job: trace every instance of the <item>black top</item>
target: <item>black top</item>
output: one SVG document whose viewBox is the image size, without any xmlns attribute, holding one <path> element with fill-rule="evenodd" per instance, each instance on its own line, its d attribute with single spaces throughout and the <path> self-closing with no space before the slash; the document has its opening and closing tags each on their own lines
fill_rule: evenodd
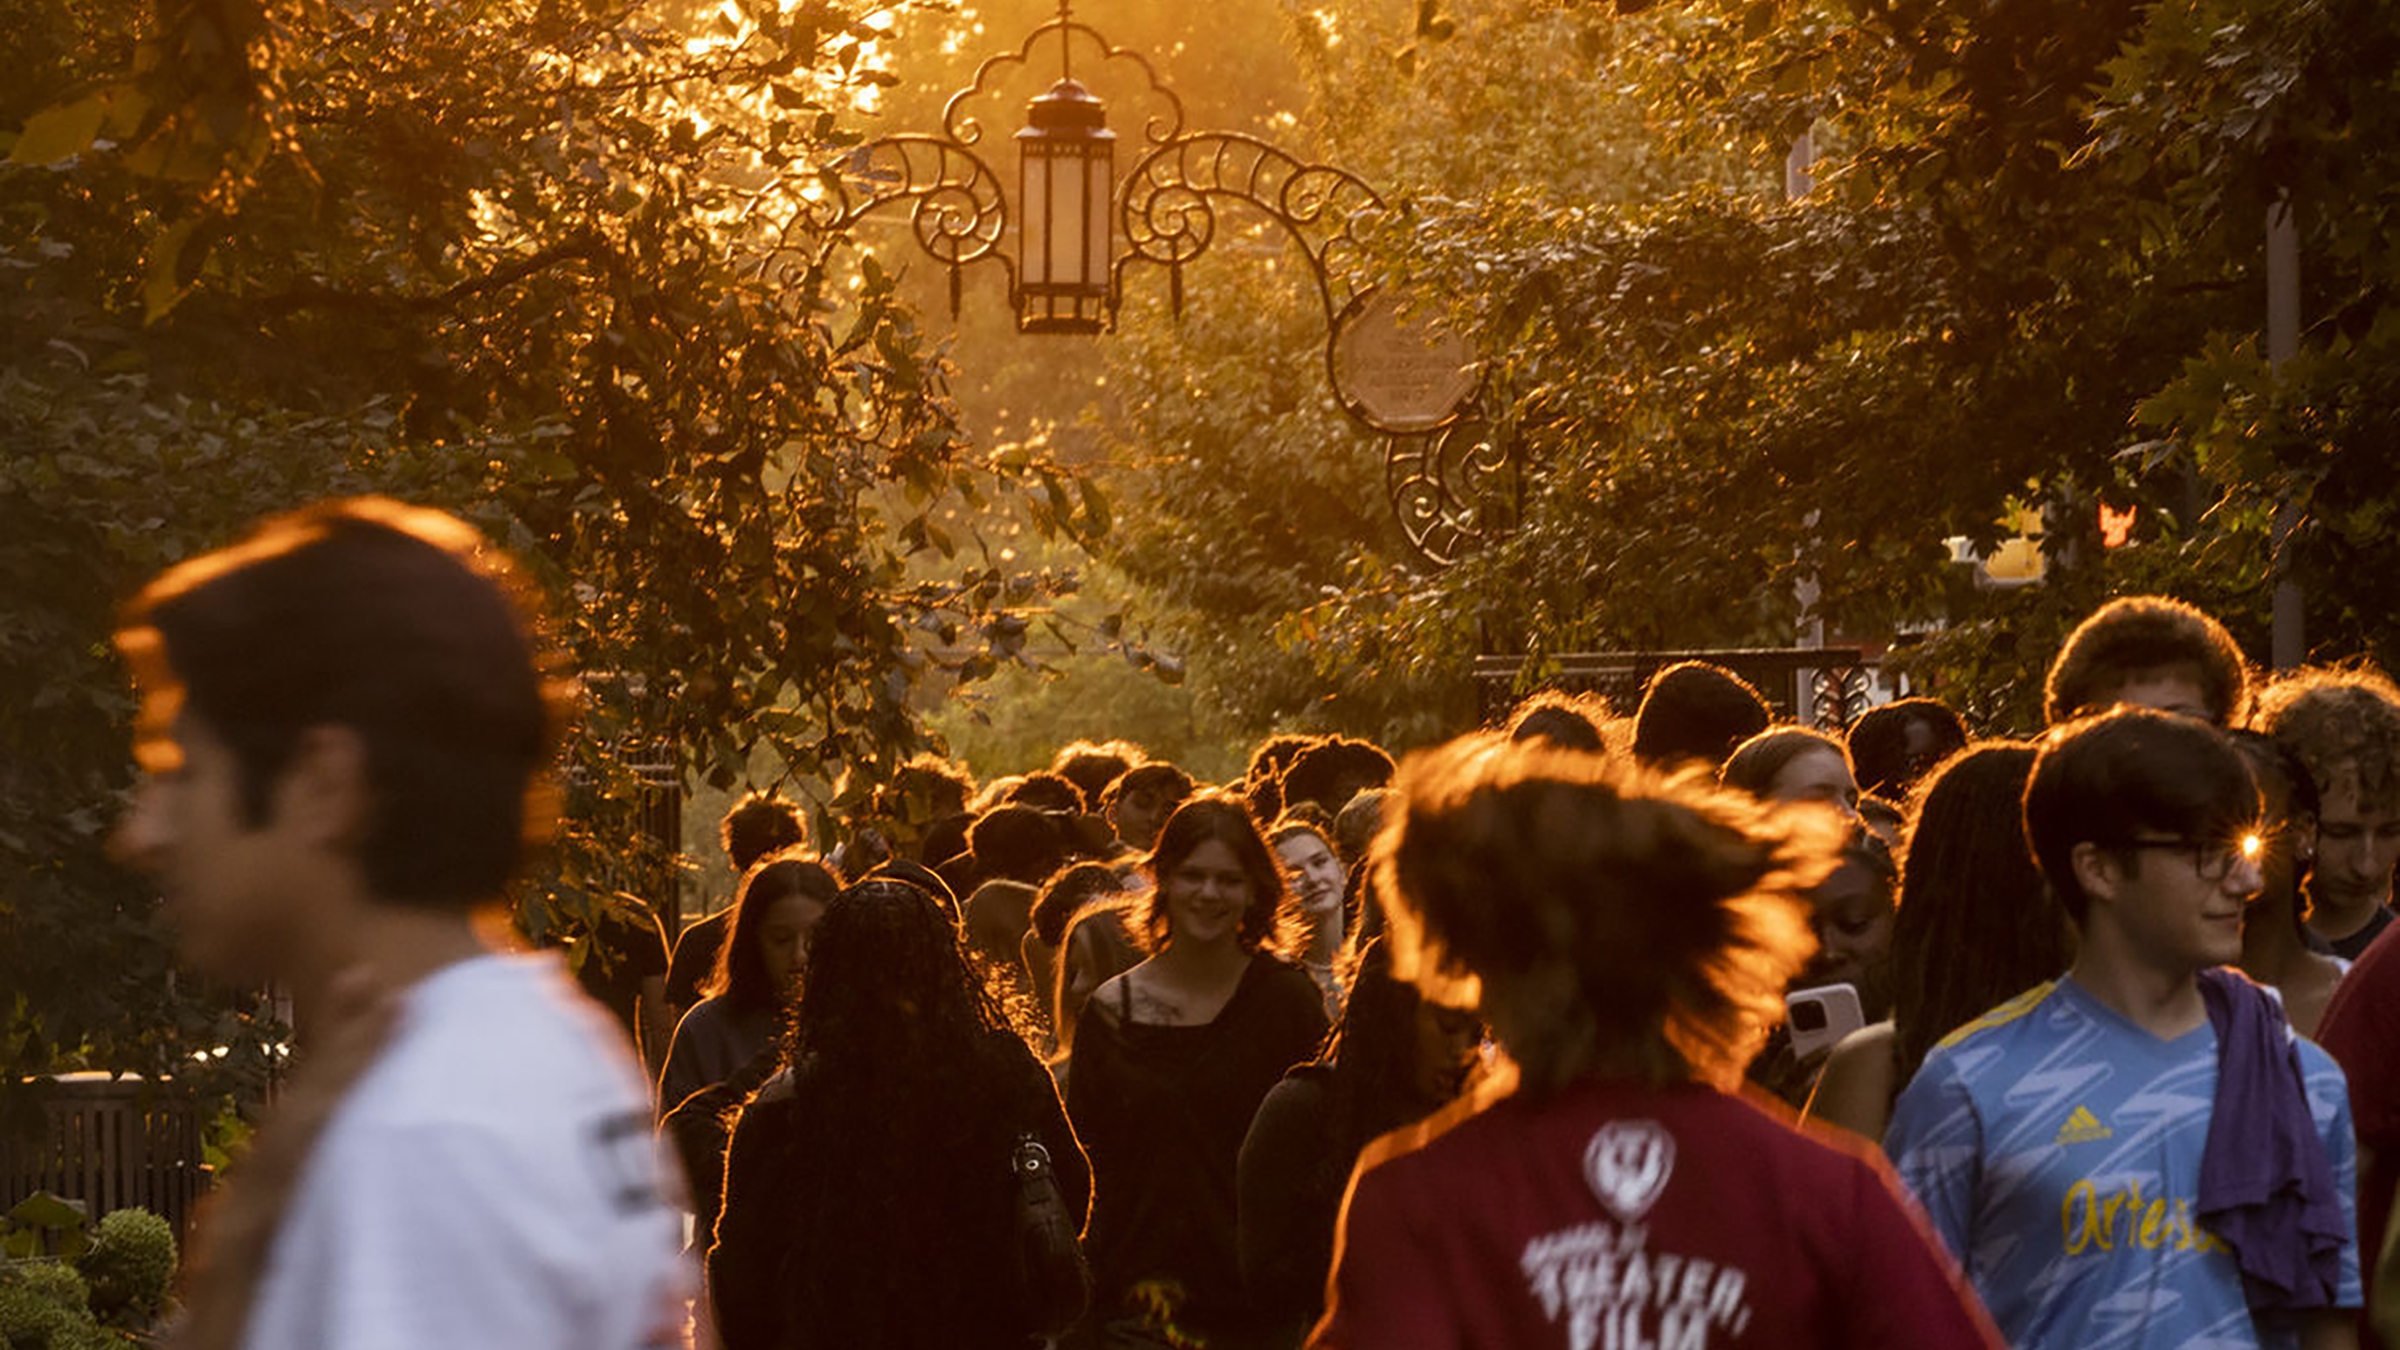
<svg viewBox="0 0 2400 1350">
<path fill-rule="evenodd" d="M 726 1159 L 724 1203 L 707 1267 L 724 1350 L 1021 1350 L 1035 1341 L 1019 1331 L 1012 1286 L 1017 1188 L 1009 1163 L 1020 1132 L 1036 1133 L 1052 1157 L 1057 1182 L 1071 1213 L 1083 1215 L 1090 1195 L 1090 1172 L 1044 1068 L 1011 1032 L 992 1032 L 979 1065 L 899 1095 L 925 1110 L 862 1112 L 860 1101 L 835 1099 L 806 1069 L 773 1079 L 740 1116 Z"/>
<path fill-rule="evenodd" d="M 1239 1257 L 1246 1288 L 1269 1345 L 1296 1348 L 1322 1314 L 1340 1204 L 1356 1156 L 1334 1157 L 1335 1152 L 1352 1153 L 1333 1134 L 1329 1105 L 1331 1069 L 1320 1065 L 1303 1065 L 1269 1091 L 1257 1112 L 1239 1156 Z"/>
<path fill-rule="evenodd" d="M 712 974 L 722 947 L 728 936 L 734 911 L 729 908 L 690 924 L 675 941 L 665 984 L 665 995 L 670 1005 L 679 1010 L 689 1009 L 702 1000 L 700 987 Z"/>
<path fill-rule="evenodd" d="M 647 979 L 667 975 L 669 959 L 663 925 L 646 907 L 631 915 L 612 906 L 592 928 L 592 943 L 575 975 L 582 989 L 616 1017 L 640 1052 L 658 1053 L 643 1045 L 638 1010 L 641 986 Z"/>
<path fill-rule="evenodd" d="M 724 1160 L 730 1123 L 744 1102 L 780 1067 L 780 1050 L 775 1041 L 780 1012 L 772 1008 L 737 1011 L 722 996 L 702 1000 L 678 1024 L 661 1078 L 659 1105 L 663 1111 L 662 1129 L 684 1163 L 698 1241 L 704 1245 L 713 1229 L 722 1194 Z"/>
<path fill-rule="evenodd" d="M 1085 1248 L 1094 1270 L 1098 1313 L 1128 1316 L 1145 1301 L 1133 1297 L 1136 1286 L 1149 1286 L 1169 1299 L 1175 1326 L 1225 1344 L 1242 1342 L 1258 1323 L 1243 1296 L 1236 1230 L 1237 1158 L 1259 1104 L 1286 1071 L 1314 1055 L 1327 1029 L 1321 992 L 1303 972 L 1270 958 L 1256 957 L 1216 1019 L 1203 1025 L 1173 1026 L 1132 1022 L 1128 1003 L 1095 999 L 1079 1025 L 1069 1096 L 1069 1111 L 1091 1157 L 1096 1202 Z"/>
<path fill-rule="evenodd" d="M 2379 905 L 2365 925 L 2349 936 L 2329 941 L 2330 952 L 2344 960 L 2355 962 L 2372 942 L 2394 921 L 2395 915 L 2392 909 Z"/>
</svg>

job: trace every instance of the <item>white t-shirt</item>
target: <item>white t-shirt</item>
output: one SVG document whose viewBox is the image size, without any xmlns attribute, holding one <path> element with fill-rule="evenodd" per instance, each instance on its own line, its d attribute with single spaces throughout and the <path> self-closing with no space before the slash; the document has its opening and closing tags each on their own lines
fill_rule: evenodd
<svg viewBox="0 0 2400 1350">
<path fill-rule="evenodd" d="M 680 1209 L 652 1130 L 647 1092 L 615 1025 L 579 992 L 554 956 L 486 956 L 447 966 L 409 990 L 391 1044 L 339 1107 L 309 1158 L 260 1283 L 243 1344 L 250 1350 L 644 1350 L 680 1344 L 691 1273 L 679 1255 Z"/>
</svg>

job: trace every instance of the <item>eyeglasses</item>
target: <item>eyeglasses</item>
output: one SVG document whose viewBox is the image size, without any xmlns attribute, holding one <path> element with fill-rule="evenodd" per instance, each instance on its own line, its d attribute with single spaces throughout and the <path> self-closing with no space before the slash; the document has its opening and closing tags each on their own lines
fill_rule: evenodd
<svg viewBox="0 0 2400 1350">
<path fill-rule="evenodd" d="M 2127 840 L 2112 846 L 2123 851 L 2161 850 L 2189 852 L 2195 873 L 2203 882 L 2218 883 L 2228 878 L 2238 861 L 2258 861 L 2264 851 L 2264 838 L 2254 830 L 2231 840 L 2183 837 Z"/>
</svg>

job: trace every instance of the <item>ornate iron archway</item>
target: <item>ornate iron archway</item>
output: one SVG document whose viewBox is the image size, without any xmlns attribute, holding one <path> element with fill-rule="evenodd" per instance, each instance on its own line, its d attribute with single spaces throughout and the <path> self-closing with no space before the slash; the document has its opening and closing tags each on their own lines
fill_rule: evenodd
<svg viewBox="0 0 2400 1350">
<path fill-rule="evenodd" d="M 1272 221 L 1299 250 L 1326 316 L 1325 369 L 1338 404 L 1352 420 L 1382 440 L 1388 501 L 1403 535 L 1426 562 L 1444 566 L 1514 526 L 1521 504 L 1521 478 L 1512 453 L 1490 435 L 1475 410 L 1480 376 L 1464 344 L 1414 315 L 1372 277 L 1363 231 L 1389 207 L 1374 187 L 1342 167 L 1306 161 L 1255 135 L 1189 129 L 1181 101 L 1140 53 L 1112 44 L 1061 0 L 1058 14 L 1029 33 L 1017 51 L 994 55 L 946 103 L 939 132 L 893 134 L 866 142 L 820 169 L 810 222 L 828 236 L 843 235 L 878 209 L 906 205 L 918 248 L 948 269 L 954 316 L 967 267 L 1001 268 L 1023 333 L 1095 334 L 1113 330 L 1129 272 L 1144 265 L 1166 271 L 1173 311 L 1183 309 L 1183 270 L 1216 242 L 1220 207 L 1238 204 Z M 971 109 L 1009 71 L 1028 67 L 1046 41 L 1059 46 L 1059 79 L 1028 105 L 1028 125 L 1014 135 L 1020 156 L 1016 205 L 984 149 L 985 129 Z M 1160 109 L 1145 118 L 1127 172 L 1115 174 L 1116 134 L 1106 127 L 1105 107 L 1074 73 L 1079 44 L 1104 67 L 1122 64 L 1139 73 Z"/>
</svg>

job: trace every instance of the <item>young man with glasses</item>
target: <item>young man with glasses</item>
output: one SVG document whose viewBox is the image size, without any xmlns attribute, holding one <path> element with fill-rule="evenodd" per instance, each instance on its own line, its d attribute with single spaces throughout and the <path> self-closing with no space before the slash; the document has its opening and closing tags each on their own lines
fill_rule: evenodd
<svg viewBox="0 0 2400 1350">
<path fill-rule="evenodd" d="M 2244 760 L 2219 732 L 2191 718 L 2131 707 L 2058 729 L 2037 760 L 2023 803 L 2028 843 L 2081 936 L 2071 969 L 1957 1030 L 1930 1055 L 1895 1107 L 1885 1147 L 2014 1347 L 2327 1347 L 2353 1344 L 2347 1314 L 2361 1302 L 2354 1213 L 2355 1158 L 2344 1079 L 2328 1055 L 2292 1035 L 2270 997 L 2226 966 L 2240 958 L 2243 907 L 2260 889 L 2257 791 Z"/>
</svg>

